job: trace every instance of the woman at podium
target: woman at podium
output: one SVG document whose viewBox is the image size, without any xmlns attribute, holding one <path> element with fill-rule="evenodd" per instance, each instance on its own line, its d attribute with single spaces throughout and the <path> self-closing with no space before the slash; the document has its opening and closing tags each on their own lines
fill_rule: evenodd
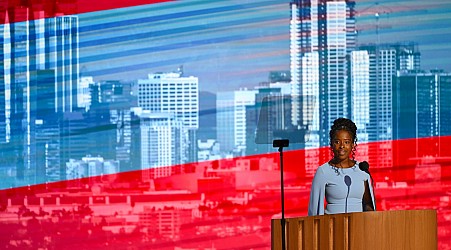
<svg viewBox="0 0 451 250">
<path fill-rule="evenodd" d="M 365 162 L 359 164 L 354 158 L 357 142 L 357 128 L 355 124 L 352 120 L 344 118 L 338 118 L 334 122 L 329 133 L 330 139 L 330 146 L 332 159 L 322 165 L 317 169 L 312 182 L 308 211 L 309 216 L 329 214 L 370 211 L 375 211 L 375 202 L 371 179 L 369 172 L 363 171 Z M 325 199 L 327 203 L 325 207 Z"/>
</svg>

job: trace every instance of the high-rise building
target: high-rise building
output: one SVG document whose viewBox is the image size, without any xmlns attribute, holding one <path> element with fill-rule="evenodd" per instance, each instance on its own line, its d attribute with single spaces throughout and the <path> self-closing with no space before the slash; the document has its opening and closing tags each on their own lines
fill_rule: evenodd
<svg viewBox="0 0 451 250">
<path fill-rule="evenodd" d="M 36 137 L 40 132 L 36 131 L 37 125 L 41 128 L 41 121 L 46 127 L 49 122 L 37 117 L 50 110 L 41 111 L 37 110 L 43 106 L 41 102 L 37 103 L 36 100 L 45 100 L 45 108 L 49 104 L 54 104 L 54 111 L 62 112 L 71 111 L 76 107 L 78 72 L 78 18 L 74 16 L 66 16 L 62 15 L 52 18 L 43 18 L 48 16 L 44 9 L 39 9 L 40 4 L 35 6 L 22 1 L 19 5 L 11 6 L 2 13 L 5 22 L 1 27 L 2 37 L 0 46 L 3 57 L 0 72 L 0 110 L 4 111 L 0 115 L 0 142 L 7 144 L 11 155 L 16 159 L 11 161 L 15 163 L 11 170 L 18 181 L 17 185 L 35 183 L 39 174 L 45 175 L 45 173 L 38 173 L 36 166 L 37 148 L 35 147 Z M 50 86 L 55 90 L 45 93 L 37 89 L 35 82 L 41 82 L 44 76 L 46 88 Z M 48 78 L 50 71 L 53 71 L 53 79 Z M 54 93 L 54 97 L 49 97 L 47 93 Z M 42 93 L 46 96 L 38 96 Z"/>
<path fill-rule="evenodd" d="M 244 154 L 246 147 L 246 106 L 251 106 L 255 105 L 255 97 L 257 90 L 240 89 L 235 91 L 221 92 L 217 93 L 217 100 L 216 105 L 217 111 L 216 115 L 217 123 L 217 139 L 220 145 L 220 151 L 228 153 L 234 152 L 237 154 Z"/>
<path fill-rule="evenodd" d="M 92 134 L 88 132 L 89 130 L 88 120 L 84 116 L 85 114 L 83 108 L 78 111 L 64 113 L 62 119 L 61 117 L 60 126 L 61 135 L 60 142 L 61 140 L 60 153 L 61 162 L 60 171 L 60 177 L 63 181 L 66 177 L 66 163 L 70 161 L 70 159 L 80 159 L 85 156 L 89 154 L 89 149 L 86 145 L 92 135 Z"/>
<path fill-rule="evenodd" d="M 172 73 L 163 73 L 149 74 L 148 79 L 138 79 L 138 106 L 144 109 L 152 112 L 165 113 L 173 113 L 181 120 L 185 129 L 184 140 L 185 154 L 188 158 L 183 160 L 183 162 L 197 162 L 197 138 L 196 133 L 199 126 L 199 82 L 197 77 L 192 76 L 184 77 L 182 71 Z"/>
<path fill-rule="evenodd" d="M 119 161 L 121 170 L 126 171 L 133 169 L 131 157 L 132 141 L 132 119 L 134 119 L 131 109 L 135 102 L 135 98 L 130 95 L 130 84 L 119 82 L 121 81 L 102 81 L 102 82 L 90 84 L 90 92 L 89 101 L 90 105 L 88 109 L 89 122 L 93 128 L 91 132 L 93 136 L 90 137 L 91 141 L 91 146 L 90 151 L 92 155 L 98 155 L 108 159 L 115 159 Z"/>
<path fill-rule="evenodd" d="M 77 87 L 79 79 L 79 51 L 78 16 L 58 16 L 51 18 L 46 18 L 44 24 L 44 36 L 43 38 L 45 46 L 44 55 L 40 54 L 36 55 L 39 57 L 43 57 L 46 70 L 47 69 L 55 69 L 55 74 L 56 82 L 55 86 L 57 95 L 55 96 L 56 100 L 56 105 L 55 109 L 59 112 L 70 112 L 77 108 L 77 96 L 78 92 Z"/>
<path fill-rule="evenodd" d="M 400 73 L 394 80 L 393 85 L 393 139 L 403 139 L 404 145 L 394 144 L 393 149 L 392 148 L 394 165 L 397 166 L 404 164 L 406 159 L 413 161 L 420 159 L 437 159 L 450 156 L 449 147 L 448 143 L 442 143 L 441 137 L 451 135 L 451 104 L 448 99 L 451 94 L 451 74 L 436 70 L 427 73 L 423 72 Z M 435 172 L 430 164 L 425 173 L 420 161 L 415 168 L 408 168 L 402 172 L 396 171 L 390 175 L 392 179 L 421 180 L 420 183 L 424 183 L 424 178 L 429 178 L 435 174 L 440 180 L 440 168 Z"/>
<path fill-rule="evenodd" d="M 114 90 L 110 99 L 110 122 L 116 132 L 115 141 L 115 158 L 120 164 L 120 171 L 129 171 L 137 168 L 139 166 L 134 166 L 132 162 L 132 132 L 133 122 L 138 119 L 133 113 L 131 109 L 136 105 L 136 99 L 130 95 L 130 85 L 125 83 L 114 83 Z"/>
<path fill-rule="evenodd" d="M 182 76 L 182 73 L 179 72 L 175 73 L 163 73 L 149 74 L 148 79 L 138 79 L 138 106 L 153 112 L 163 112 L 174 113 L 183 121 L 183 125 L 188 129 L 198 129 L 198 78 L 193 76 L 187 77 Z"/>
<path fill-rule="evenodd" d="M 358 48 L 361 50 L 366 50 L 369 55 L 369 82 L 370 108 L 371 112 L 370 123 L 368 127 L 370 141 L 390 140 L 392 133 L 392 97 L 393 77 L 399 72 L 405 72 L 420 70 L 420 54 L 417 45 L 410 43 L 408 44 L 395 44 L 373 45 L 365 45 Z"/>
<path fill-rule="evenodd" d="M 396 67 L 401 73 L 405 73 L 411 71 L 416 71 L 420 70 L 420 64 L 421 54 L 419 51 L 418 44 L 417 44 L 413 42 L 410 42 L 406 43 L 399 43 L 391 45 L 396 51 L 397 52 L 396 63 Z"/>
<path fill-rule="evenodd" d="M 35 142 L 36 146 L 36 169 L 31 173 L 35 178 L 35 183 L 53 182 L 60 181 L 63 176 L 62 165 L 63 165 L 61 157 L 61 145 L 60 130 L 57 124 L 47 123 L 43 120 L 36 120 L 36 138 Z"/>
<path fill-rule="evenodd" d="M 173 173 L 170 167 L 166 169 L 166 167 L 178 164 L 184 163 L 186 152 L 183 147 L 184 143 L 183 137 L 184 131 L 183 121 L 174 114 L 172 113 L 153 113 L 148 111 L 144 111 L 140 114 L 141 154 L 142 181 L 148 181 L 153 178 L 169 176 L 180 173 Z M 154 176 L 150 176 L 150 168 L 155 168 L 152 172 Z"/>
<path fill-rule="evenodd" d="M 333 120 L 339 117 L 348 117 L 350 101 L 347 78 L 347 56 L 355 47 L 355 34 L 354 1 L 338 1 L 318 0 L 314 1 L 294 0 L 291 3 L 291 25 L 290 32 L 291 46 L 290 50 L 291 58 L 291 71 L 293 87 L 293 125 L 309 126 L 311 133 L 310 143 L 314 146 L 323 146 L 329 144 L 328 132 Z M 305 118 L 312 115 L 313 119 Z"/>
<path fill-rule="evenodd" d="M 376 166 L 390 168 L 393 164 L 392 146 L 393 124 L 393 80 L 398 72 L 406 72 L 419 70 L 420 64 L 420 55 L 417 45 L 412 43 L 405 44 L 396 44 L 366 45 L 360 46 L 359 50 L 366 50 L 369 56 L 369 111 L 369 122 L 366 127 L 366 131 L 368 135 L 368 141 L 373 142 L 379 142 L 374 144 L 374 148 L 369 149 L 369 158 Z"/>
<path fill-rule="evenodd" d="M 4 66 L 6 70 L 5 75 L 0 76 L 4 85 L 5 92 L 6 132 L 6 142 L 10 144 L 12 150 L 11 154 L 15 157 L 15 169 L 12 171 L 16 173 L 17 180 L 25 180 L 25 170 L 33 168 L 30 161 L 31 151 L 29 141 L 31 131 L 30 130 L 31 115 L 28 106 L 30 96 L 28 92 L 29 88 L 32 58 L 30 42 L 31 38 L 33 22 L 29 21 L 29 7 L 18 6 L 7 11 L 10 23 L 5 25 L 4 40 L 4 44 L 5 58 L 9 58 Z M 15 22 L 15 20 L 27 20 L 20 22 Z"/>
<path fill-rule="evenodd" d="M 91 96 L 90 89 L 91 91 L 90 85 L 94 85 L 95 83 L 93 79 L 93 77 L 81 77 L 79 80 L 77 87 L 77 101 L 78 107 L 85 108 L 86 111 L 88 111 L 90 107 L 91 103 Z"/>
<path fill-rule="evenodd" d="M 0 25 L 0 87 L 0 143 L 4 144 L 10 141 L 10 122 L 11 100 L 10 95 L 11 79 L 11 58 L 6 56 L 11 54 L 11 36 L 10 29 L 9 25 Z M 7 17 L 5 10 L 1 15 L 2 20 L 5 20 Z"/>
<path fill-rule="evenodd" d="M 313 148 L 313 150 L 306 150 L 305 161 L 305 166 L 307 174 L 313 174 L 317 166 L 331 156 L 319 153 L 327 151 L 314 150 L 329 144 L 329 129 L 334 120 L 339 117 L 350 117 L 350 109 L 351 101 L 348 77 L 348 61 L 349 53 L 354 50 L 356 45 L 355 12 L 355 2 L 348 0 L 335 1 L 327 0 L 291 0 L 290 41 L 290 65 L 292 88 L 292 121 L 294 126 L 300 128 L 308 128 L 308 134 L 305 144 L 305 149 Z"/>
<path fill-rule="evenodd" d="M 32 132 L 30 138 L 31 157 L 30 162 L 35 163 L 34 167 L 27 168 L 26 174 L 30 184 L 33 183 L 42 183 L 50 181 L 59 181 L 61 176 L 60 174 L 60 141 L 59 118 L 55 110 L 55 70 L 36 70 L 32 75 L 32 80 L 30 84 L 30 102 L 31 117 L 35 120 L 29 124 Z"/>
<path fill-rule="evenodd" d="M 87 118 L 90 125 L 87 145 L 89 153 L 94 156 L 100 156 L 106 159 L 114 159 L 119 162 L 120 170 L 124 172 L 139 169 L 139 147 L 133 147 L 139 144 L 139 136 L 133 140 L 133 126 L 139 126 L 139 122 L 135 122 L 138 118 L 132 113 L 132 107 L 136 105 L 136 99 L 130 95 L 130 84 L 119 82 L 121 81 L 103 81 L 89 84 L 89 95 L 87 94 L 86 99 L 89 99 L 89 106 L 84 106 L 85 110 L 88 109 Z M 133 160 L 134 155 L 138 159 Z M 133 144 L 134 140 L 138 141 Z"/>
<path fill-rule="evenodd" d="M 305 121 L 304 116 L 304 107 L 313 107 L 315 100 L 318 101 L 319 95 L 319 74 L 318 43 L 318 12 L 316 2 L 298 1 L 292 1 L 291 5 L 290 38 L 290 65 L 292 89 L 292 122 L 294 126 L 301 125 L 307 125 L 311 127 L 312 124 L 309 124 Z M 311 92 L 316 99 L 310 100 L 301 100 L 302 94 Z M 305 108 L 310 113 L 315 113 L 314 109 Z M 317 119 L 319 122 L 319 113 L 316 111 Z"/>
<path fill-rule="evenodd" d="M 354 51 L 350 53 L 349 64 L 349 74 L 351 103 L 350 110 L 351 118 L 357 126 L 357 137 L 359 143 L 368 143 L 368 136 L 367 127 L 370 121 L 369 94 L 369 56 L 367 51 Z M 362 155 L 368 155 L 368 145 L 362 146 L 358 145 L 358 153 Z"/>
<path fill-rule="evenodd" d="M 451 135 L 451 104 L 448 99 L 451 93 L 451 74 L 440 71 L 432 71 L 428 73 L 421 72 L 419 73 L 409 73 L 399 74 L 394 82 L 393 95 L 393 139 L 424 138 L 428 137 L 447 136 Z M 431 156 L 435 157 L 440 156 L 441 150 L 440 145 L 430 144 L 418 144 L 415 152 L 422 155 L 416 155 L 411 157 L 418 157 Z"/>
</svg>

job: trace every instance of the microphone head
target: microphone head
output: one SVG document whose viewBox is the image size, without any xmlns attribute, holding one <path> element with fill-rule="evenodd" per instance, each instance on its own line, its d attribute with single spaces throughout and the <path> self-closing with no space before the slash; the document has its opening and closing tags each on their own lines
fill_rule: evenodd
<svg viewBox="0 0 451 250">
<path fill-rule="evenodd" d="M 344 181 L 347 186 L 349 187 L 351 184 L 351 177 L 347 175 L 344 176 Z"/>
<path fill-rule="evenodd" d="M 367 161 L 363 161 L 359 163 L 359 168 L 363 171 L 367 173 L 369 173 L 369 165 Z"/>
</svg>

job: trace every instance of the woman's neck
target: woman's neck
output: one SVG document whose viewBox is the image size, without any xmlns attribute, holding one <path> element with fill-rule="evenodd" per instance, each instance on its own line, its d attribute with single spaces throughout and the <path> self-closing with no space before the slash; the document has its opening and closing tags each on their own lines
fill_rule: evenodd
<svg viewBox="0 0 451 250">
<path fill-rule="evenodd" d="M 338 159 L 335 158 L 329 161 L 330 166 L 331 165 L 338 168 L 349 168 L 355 165 L 355 161 L 352 160 L 348 158 L 341 161 Z"/>
</svg>

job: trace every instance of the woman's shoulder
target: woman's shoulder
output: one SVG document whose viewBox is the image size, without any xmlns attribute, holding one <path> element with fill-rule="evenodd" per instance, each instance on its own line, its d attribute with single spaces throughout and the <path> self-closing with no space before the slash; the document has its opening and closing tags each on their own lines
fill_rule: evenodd
<svg viewBox="0 0 451 250">
<path fill-rule="evenodd" d="M 323 164 L 318 167 L 320 168 L 326 168 L 330 166 L 329 162 L 327 162 L 323 163 Z"/>
<path fill-rule="evenodd" d="M 323 171 L 329 168 L 330 168 L 330 164 L 327 162 L 325 162 L 325 163 L 319 166 L 318 169 L 319 170 Z"/>
<path fill-rule="evenodd" d="M 330 167 L 329 163 L 327 162 L 323 164 L 318 167 L 316 171 L 317 174 L 321 174 L 323 175 L 327 173 L 328 173 L 328 171 Z"/>
<path fill-rule="evenodd" d="M 319 183 L 321 183 L 326 182 L 327 178 L 328 180 L 329 178 L 330 173 L 329 175 L 327 168 L 327 162 L 326 164 L 320 165 L 316 170 L 314 176 L 314 182 Z"/>
</svg>

